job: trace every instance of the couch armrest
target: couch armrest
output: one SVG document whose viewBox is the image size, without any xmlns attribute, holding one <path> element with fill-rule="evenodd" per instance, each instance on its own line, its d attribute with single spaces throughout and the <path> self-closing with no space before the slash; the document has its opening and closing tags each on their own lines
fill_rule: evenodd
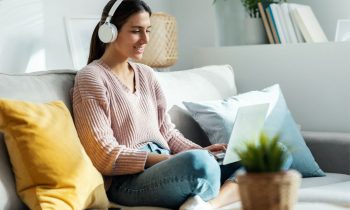
<svg viewBox="0 0 350 210">
<path fill-rule="evenodd" d="M 330 172 L 346 174 L 350 174 L 350 133 L 341 133 L 323 132 L 319 132 L 303 131 L 302 133 L 304 138 L 307 145 L 311 151 L 317 163 L 319 164 L 320 168 L 326 172 Z"/>
</svg>

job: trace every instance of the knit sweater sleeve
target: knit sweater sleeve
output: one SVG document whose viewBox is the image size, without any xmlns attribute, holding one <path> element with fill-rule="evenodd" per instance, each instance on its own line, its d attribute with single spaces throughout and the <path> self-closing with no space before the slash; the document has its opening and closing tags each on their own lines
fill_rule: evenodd
<svg viewBox="0 0 350 210">
<path fill-rule="evenodd" d="M 109 112 L 108 93 L 104 84 L 98 74 L 87 71 L 77 75 L 73 92 L 73 109 L 75 125 L 80 139 L 87 153 L 91 159 L 94 165 L 102 174 L 107 176 L 116 175 L 133 174 L 138 173 L 144 170 L 145 163 L 147 156 L 147 152 L 128 148 L 119 144 L 117 139 L 114 136 L 111 127 L 111 120 Z"/>
<path fill-rule="evenodd" d="M 167 111 L 166 99 L 163 91 L 159 83 L 155 77 L 154 80 L 154 85 L 157 103 L 158 109 L 158 120 L 160 131 L 163 136 L 168 143 L 170 148 L 173 153 L 177 153 L 188 150 L 193 149 L 201 149 L 202 147 L 194 143 L 190 140 L 186 138 L 176 129 L 174 124 L 171 122 L 170 117 L 167 112 L 166 109 Z"/>
</svg>

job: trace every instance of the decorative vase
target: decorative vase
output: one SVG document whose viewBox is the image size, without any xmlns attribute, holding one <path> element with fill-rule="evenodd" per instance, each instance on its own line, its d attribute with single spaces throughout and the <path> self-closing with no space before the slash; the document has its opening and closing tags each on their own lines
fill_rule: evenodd
<svg viewBox="0 0 350 210">
<path fill-rule="evenodd" d="M 246 17 L 244 20 L 244 28 L 243 33 L 245 34 L 241 35 L 244 37 L 244 43 L 248 45 L 264 44 L 267 43 L 267 38 L 263 24 L 261 18 L 256 18 Z"/>
<path fill-rule="evenodd" d="M 217 31 L 218 42 L 219 46 L 240 45 L 244 44 L 244 37 L 242 31 L 244 30 L 243 23 L 245 15 L 245 11 L 243 6 L 240 0 L 217 0 L 215 3 L 215 8 Z"/>
<path fill-rule="evenodd" d="M 300 173 L 294 170 L 287 171 L 271 173 L 248 173 L 237 175 L 237 179 L 242 206 L 242 210 L 292 210 L 294 206 L 297 199 L 297 192 L 300 185 L 301 179 Z"/>
</svg>

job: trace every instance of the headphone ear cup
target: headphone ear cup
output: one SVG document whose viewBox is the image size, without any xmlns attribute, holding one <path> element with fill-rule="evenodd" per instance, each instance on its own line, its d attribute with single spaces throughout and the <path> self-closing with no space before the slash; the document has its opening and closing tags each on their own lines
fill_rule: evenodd
<svg viewBox="0 0 350 210">
<path fill-rule="evenodd" d="M 104 43 L 109 43 L 114 41 L 117 37 L 118 33 L 117 29 L 115 25 L 108 22 L 105 22 L 104 24 L 99 27 L 98 34 L 100 40 Z"/>
</svg>

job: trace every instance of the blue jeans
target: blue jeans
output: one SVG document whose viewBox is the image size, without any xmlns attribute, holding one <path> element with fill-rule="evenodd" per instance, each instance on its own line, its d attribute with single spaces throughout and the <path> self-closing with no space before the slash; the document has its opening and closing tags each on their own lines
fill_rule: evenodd
<svg viewBox="0 0 350 210">
<path fill-rule="evenodd" d="M 226 180 L 232 178 L 234 173 L 240 166 L 239 162 L 223 166 L 220 166 L 212 155 L 207 150 L 190 150 L 176 155 L 168 160 L 158 163 L 138 174 L 118 176 L 113 177 L 112 185 L 107 193 L 110 201 L 123 205 L 130 206 L 155 206 L 176 209 L 190 196 L 199 195 L 203 200 L 207 201 L 212 199 L 218 195 L 222 183 Z M 152 153 L 163 154 L 169 154 L 169 151 L 162 148 L 156 144 L 149 143 L 142 149 Z"/>
</svg>

